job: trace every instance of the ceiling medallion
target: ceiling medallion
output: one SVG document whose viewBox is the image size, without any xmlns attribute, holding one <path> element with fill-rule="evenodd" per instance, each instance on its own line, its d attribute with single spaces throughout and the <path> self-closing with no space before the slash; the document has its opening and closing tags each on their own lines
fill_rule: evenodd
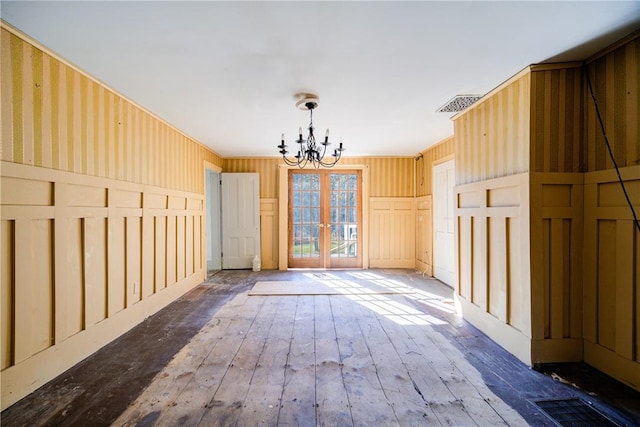
<svg viewBox="0 0 640 427">
<path fill-rule="evenodd" d="M 302 127 L 299 128 L 298 134 L 299 138 L 295 141 L 298 145 L 297 150 L 297 154 L 292 158 L 287 158 L 287 146 L 284 140 L 284 132 L 281 137 L 281 144 L 277 146 L 284 161 L 287 165 L 303 168 L 308 164 L 316 168 L 324 167 L 330 168 L 337 164 L 344 150 L 342 141 L 339 145 L 332 153 L 329 151 L 331 159 L 324 160 L 327 153 L 327 147 L 331 144 L 329 141 L 329 129 L 326 130 L 324 141 L 319 144 L 316 143 L 314 132 L 313 119 L 313 110 L 318 107 L 319 98 L 315 95 L 309 94 L 298 94 L 297 97 L 296 107 L 302 110 L 308 110 L 310 113 L 310 122 L 306 139 L 303 139 L 303 134 Z"/>
</svg>

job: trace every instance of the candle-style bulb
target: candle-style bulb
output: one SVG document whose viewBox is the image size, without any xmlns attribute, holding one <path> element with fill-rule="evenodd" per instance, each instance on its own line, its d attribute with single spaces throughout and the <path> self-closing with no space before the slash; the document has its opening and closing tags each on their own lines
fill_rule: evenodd
<svg viewBox="0 0 640 427">
<path fill-rule="evenodd" d="M 283 132 L 281 135 L 281 141 L 284 142 L 285 136 Z"/>
</svg>

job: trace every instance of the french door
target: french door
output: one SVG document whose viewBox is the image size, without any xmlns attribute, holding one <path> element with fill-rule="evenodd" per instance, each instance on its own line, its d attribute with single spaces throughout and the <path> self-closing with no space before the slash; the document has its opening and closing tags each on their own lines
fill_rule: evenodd
<svg viewBox="0 0 640 427">
<path fill-rule="evenodd" d="M 288 266 L 292 268 L 356 268 L 362 266 L 361 224 L 362 218 L 361 183 L 361 170 L 290 170 L 288 178 L 289 197 L 288 210 Z"/>
</svg>

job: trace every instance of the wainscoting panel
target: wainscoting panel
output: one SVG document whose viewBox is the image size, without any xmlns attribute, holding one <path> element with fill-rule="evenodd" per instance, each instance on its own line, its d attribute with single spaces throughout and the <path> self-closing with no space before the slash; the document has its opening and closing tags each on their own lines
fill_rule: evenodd
<svg viewBox="0 0 640 427">
<path fill-rule="evenodd" d="M 522 309 L 531 305 L 530 283 L 528 263 L 529 253 L 529 174 L 519 174 L 455 187 L 457 252 L 458 266 L 458 284 L 456 295 L 465 317 L 493 339 L 528 364 L 531 360 L 531 319 L 529 310 Z"/>
<path fill-rule="evenodd" d="M 201 244 L 203 205 L 203 195 L 24 165 L 2 162 L 1 215 L 2 277 L 1 294 L 2 324 L 1 328 L 2 406 L 6 407 L 86 357 L 205 279 Z"/>
<path fill-rule="evenodd" d="M 433 276 L 433 224 L 432 195 L 418 197 L 416 200 L 416 263 L 415 268 L 429 276 Z"/>
<path fill-rule="evenodd" d="M 278 202 L 277 198 L 260 198 L 261 248 L 261 269 L 278 269 L 278 221 L 277 214 Z"/>
<path fill-rule="evenodd" d="M 416 247 L 415 228 L 416 211 L 414 198 L 383 198 L 373 197 L 369 199 L 370 205 L 370 221 L 369 254 L 370 266 L 376 268 L 415 268 L 415 251 Z"/>
<path fill-rule="evenodd" d="M 583 173 L 532 173 L 531 178 L 531 289 L 532 296 L 533 340 L 532 358 L 535 363 L 581 361 L 583 356 L 582 349 L 582 267 L 583 231 Z"/>
<path fill-rule="evenodd" d="M 584 203 L 585 207 L 584 228 L 584 361 L 635 388 L 640 389 L 640 295 L 638 291 L 640 285 L 640 234 L 633 224 L 631 211 L 628 207 L 614 170 L 585 173 Z M 640 166 L 621 168 L 621 174 L 636 212 L 640 212 Z"/>
</svg>

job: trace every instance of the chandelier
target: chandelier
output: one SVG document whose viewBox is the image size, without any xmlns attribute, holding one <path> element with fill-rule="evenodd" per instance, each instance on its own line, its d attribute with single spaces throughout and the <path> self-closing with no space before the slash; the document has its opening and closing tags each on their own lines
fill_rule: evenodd
<svg viewBox="0 0 640 427">
<path fill-rule="evenodd" d="M 324 167 L 329 168 L 337 164 L 344 150 L 342 141 L 339 143 L 339 147 L 329 152 L 331 158 L 325 160 L 325 154 L 327 154 L 327 147 L 331 144 L 329 141 L 329 129 L 326 130 L 324 140 L 318 144 L 315 139 L 313 121 L 313 111 L 318 105 L 318 98 L 314 95 L 304 94 L 296 104 L 299 109 L 310 111 L 310 123 L 308 129 L 309 133 L 305 140 L 303 134 L 302 127 L 299 128 L 298 134 L 299 138 L 295 141 L 298 145 L 297 150 L 297 154 L 291 158 L 287 157 L 287 147 L 283 133 L 281 137 L 281 144 L 277 146 L 284 161 L 287 165 L 303 168 L 308 164 L 316 168 Z"/>
</svg>

